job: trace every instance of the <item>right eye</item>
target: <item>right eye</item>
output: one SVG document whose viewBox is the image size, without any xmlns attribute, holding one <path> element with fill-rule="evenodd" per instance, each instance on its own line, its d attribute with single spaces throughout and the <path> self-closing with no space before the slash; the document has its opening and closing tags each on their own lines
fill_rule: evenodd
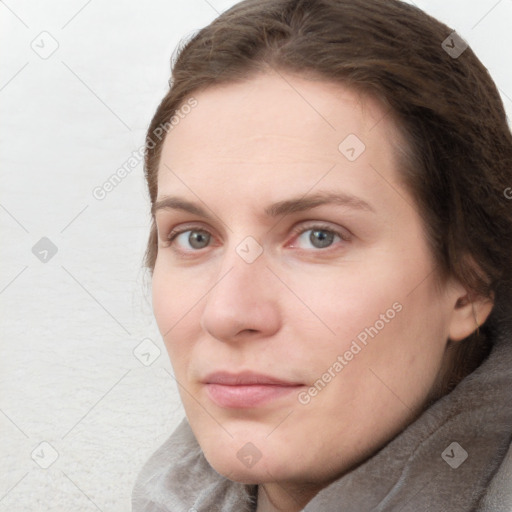
<svg viewBox="0 0 512 512">
<path fill-rule="evenodd" d="M 199 250 L 207 247 L 211 240 L 211 234 L 203 229 L 192 229 L 187 228 L 172 230 L 167 237 L 168 242 L 168 246 L 172 246 L 176 245 L 181 246 L 179 250 L 183 252 L 193 251 Z M 190 247 L 186 247 L 187 243 Z"/>
</svg>

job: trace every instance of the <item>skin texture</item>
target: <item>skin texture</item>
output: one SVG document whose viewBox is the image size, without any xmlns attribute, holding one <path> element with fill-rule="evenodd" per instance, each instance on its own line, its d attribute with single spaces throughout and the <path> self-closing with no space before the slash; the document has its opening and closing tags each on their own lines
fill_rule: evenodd
<svg viewBox="0 0 512 512">
<path fill-rule="evenodd" d="M 425 239 L 423 226 L 411 196 L 399 182 L 393 144 L 400 144 L 394 125 L 378 102 L 337 84 L 308 80 L 291 74 L 259 74 L 242 83 L 217 86 L 194 94 L 198 104 L 166 137 L 159 168 L 158 200 L 167 195 L 179 196 L 205 209 L 211 218 L 174 209 L 156 211 L 159 245 L 152 286 L 154 314 L 172 363 L 187 417 L 206 458 L 216 471 L 233 480 L 259 484 L 258 512 L 280 510 L 299 511 L 324 487 L 358 465 L 401 431 L 420 413 L 441 369 L 448 339 L 462 340 L 484 321 L 492 306 L 470 300 L 464 287 L 451 280 L 438 287 L 434 280 L 435 265 Z M 211 400 L 201 380 L 215 369 L 234 373 L 250 370 L 303 384 L 302 388 L 256 408 L 223 409 Z M 368 202 L 371 211 L 335 203 L 272 218 L 263 213 L 268 205 L 295 197 L 308 197 L 320 191 L 347 193 Z M 379 331 L 338 371 L 332 368 L 361 332 L 373 325 Z M 365 143 L 365 150 L 352 162 L 339 149 L 339 144 L 351 133 Z M 263 252 L 250 264 L 236 250 L 248 235 L 257 241 Z M 250 468 L 236 455 L 250 441 L 262 457 Z M 331 380 L 306 403 L 299 402 L 298 392 L 306 393 L 330 369 Z M 324 247 L 314 233 L 317 224 L 332 243 Z M 170 246 L 167 238 L 172 229 L 192 230 L 178 236 Z M 337 230 L 344 239 L 323 230 Z"/>
</svg>

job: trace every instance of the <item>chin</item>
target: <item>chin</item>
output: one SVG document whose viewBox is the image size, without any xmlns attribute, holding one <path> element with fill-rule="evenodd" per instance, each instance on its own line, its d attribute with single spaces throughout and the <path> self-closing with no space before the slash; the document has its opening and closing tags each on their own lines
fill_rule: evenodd
<svg viewBox="0 0 512 512">
<path fill-rule="evenodd" d="M 272 432 L 272 424 L 276 423 L 257 419 L 239 418 L 221 421 L 223 429 L 216 423 L 212 424 L 210 417 L 204 421 L 198 421 L 188 420 L 207 461 L 215 471 L 230 480 L 246 484 L 257 484 L 279 479 L 286 479 L 290 477 L 290 468 L 294 468 L 297 464 L 296 450 L 294 453 L 291 433 L 281 427 L 280 431 Z"/>
<path fill-rule="evenodd" d="M 211 467 L 218 473 L 230 480 L 244 484 L 259 484 L 269 480 L 269 473 L 266 472 L 261 459 L 251 467 L 247 467 L 235 457 L 236 460 L 228 459 L 224 456 L 216 456 L 219 454 L 215 454 L 212 456 L 204 454 Z"/>
<path fill-rule="evenodd" d="M 275 481 L 285 481 L 294 479 L 290 473 L 290 469 L 295 467 L 297 463 L 296 457 L 291 460 L 287 458 L 287 454 L 279 452 L 276 447 L 267 443 L 263 446 L 263 440 L 257 445 L 250 442 L 242 443 L 235 439 L 228 443 L 215 444 L 211 446 L 203 446 L 203 452 L 206 459 L 215 471 L 230 480 L 245 484 L 260 484 Z"/>
</svg>

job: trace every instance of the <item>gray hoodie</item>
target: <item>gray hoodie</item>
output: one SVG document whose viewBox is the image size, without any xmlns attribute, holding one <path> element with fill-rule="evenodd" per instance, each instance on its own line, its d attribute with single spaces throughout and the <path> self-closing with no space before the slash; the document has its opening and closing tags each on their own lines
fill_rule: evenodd
<svg viewBox="0 0 512 512">
<path fill-rule="evenodd" d="M 512 335 L 497 337 L 489 355 L 476 370 L 467 376 L 449 393 L 430 406 L 412 423 L 367 460 L 319 492 L 304 508 L 305 512 L 512 512 Z M 257 486 L 232 482 L 216 472 L 205 459 L 188 422 L 185 418 L 170 437 L 146 462 L 135 483 L 132 498 L 132 512 L 255 512 Z"/>
</svg>

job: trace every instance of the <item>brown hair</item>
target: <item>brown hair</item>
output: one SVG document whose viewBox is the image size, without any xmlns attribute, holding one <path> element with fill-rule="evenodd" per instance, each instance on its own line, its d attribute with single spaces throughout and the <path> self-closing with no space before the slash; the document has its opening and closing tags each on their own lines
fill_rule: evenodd
<svg viewBox="0 0 512 512">
<path fill-rule="evenodd" d="M 464 341 L 454 345 L 450 365 L 444 372 L 437 392 L 445 393 L 477 366 L 488 352 L 494 335 L 510 325 L 512 274 L 512 206 L 503 193 L 512 184 L 512 137 L 498 90 L 486 69 L 469 47 L 459 56 L 450 55 L 441 45 L 454 31 L 415 7 L 397 0 L 244 0 L 226 11 L 182 46 L 175 56 L 169 90 L 157 109 L 146 135 L 145 174 L 152 206 L 157 196 L 157 176 L 163 137 L 156 142 L 152 138 L 161 125 L 165 125 L 194 92 L 215 85 L 247 80 L 256 73 L 272 69 L 342 84 L 379 99 L 386 105 L 406 143 L 400 173 L 424 219 L 428 240 L 438 264 L 438 276 L 452 275 L 475 294 L 494 298 L 495 305 L 486 323 Z M 157 237 L 155 221 L 153 216 L 144 265 L 153 273 L 157 252 Z"/>
</svg>

